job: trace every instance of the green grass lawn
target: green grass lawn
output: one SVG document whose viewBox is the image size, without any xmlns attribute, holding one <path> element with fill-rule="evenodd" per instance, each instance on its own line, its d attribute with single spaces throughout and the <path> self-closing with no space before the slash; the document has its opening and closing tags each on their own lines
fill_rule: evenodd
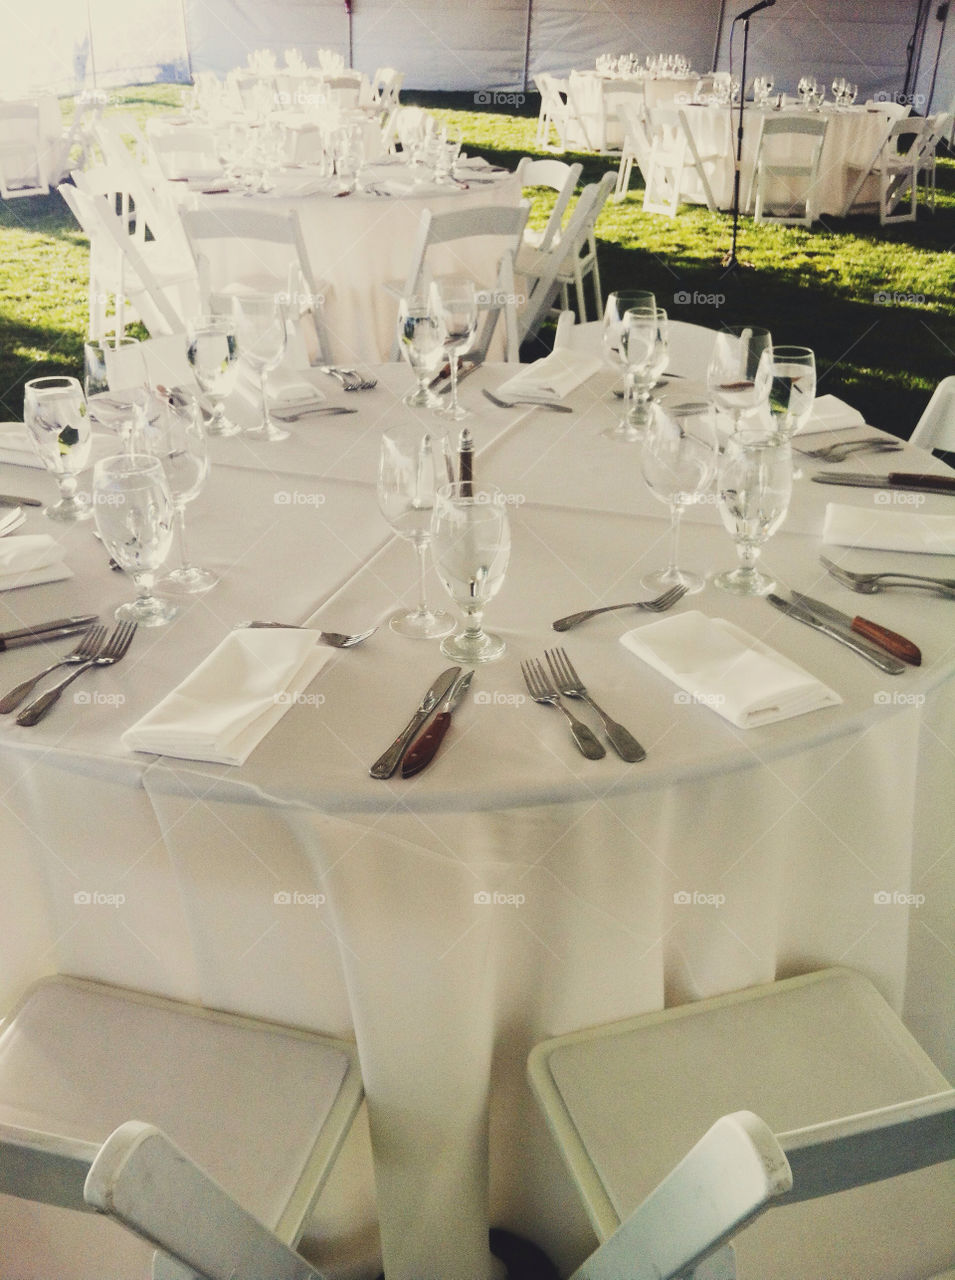
<svg viewBox="0 0 955 1280">
<path fill-rule="evenodd" d="M 827 219 L 813 230 L 759 226 L 744 218 L 740 223 L 739 257 L 752 265 L 740 273 L 726 274 L 721 259 L 730 244 L 731 217 L 687 204 L 675 220 L 643 213 L 641 179 L 636 167 L 626 201 L 607 204 L 597 226 L 603 289 L 649 287 L 672 317 L 708 325 L 750 323 L 768 326 L 776 341 L 808 345 L 817 352 L 821 391 L 841 395 L 862 410 L 869 422 L 904 437 L 909 434 L 937 381 L 955 370 L 955 159 L 940 158 L 936 212 L 920 207 L 918 222 L 881 229 L 876 218 Z M 87 310 L 87 246 L 59 195 L 0 204 L 0 399 L 7 418 L 21 415 L 23 381 L 46 372 L 80 372 Z M 512 167 L 522 155 L 535 154 L 536 99 L 510 116 L 476 108 L 472 95 L 407 94 L 460 127 L 468 150 Z M 181 95 L 178 87 L 162 85 L 115 91 L 109 110 L 129 110 L 142 121 L 151 113 L 175 108 Z M 617 166 L 614 158 L 580 154 L 563 157 L 584 163 L 584 183 Z M 541 223 L 546 215 L 546 200 L 537 199 L 531 221 Z M 72 118 L 73 103 L 63 102 L 64 120 Z"/>
</svg>

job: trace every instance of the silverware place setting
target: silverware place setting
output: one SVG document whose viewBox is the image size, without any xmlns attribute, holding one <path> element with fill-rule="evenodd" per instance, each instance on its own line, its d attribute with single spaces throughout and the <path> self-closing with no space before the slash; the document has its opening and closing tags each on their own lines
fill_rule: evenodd
<svg viewBox="0 0 955 1280">
<path fill-rule="evenodd" d="M 865 453 L 873 453 L 877 454 L 901 451 L 904 447 L 900 441 L 886 439 L 885 437 L 869 437 L 864 439 L 833 443 L 813 449 L 798 449 L 803 456 L 817 460 L 832 463 L 842 462 L 850 456 Z"/>
<path fill-rule="evenodd" d="M 602 613 L 625 609 L 636 609 L 658 613 L 662 613 L 670 609 L 686 595 L 687 589 L 683 584 L 676 584 L 657 597 L 649 600 L 604 606 L 578 612 L 558 619 L 552 623 L 553 629 L 560 632 L 568 630 Z"/>
<path fill-rule="evenodd" d="M 646 758 L 646 751 L 626 728 L 607 714 L 592 697 L 578 674 L 565 650 L 560 647 L 544 652 L 557 689 L 561 695 L 585 701 L 600 718 L 607 737 L 617 754 L 625 761 L 631 763 L 640 762 Z"/>
<path fill-rule="evenodd" d="M 69 684 L 87 671 L 97 667 L 115 665 L 126 655 L 137 629 L 137 623 L 127 621 L 119 623 L 104 642 L 105 628 L 99 627 L 92 629 L 98 635 L 98 643 L 94 646 L 91 640 L 97 638 L 89 633 L 84 638 L 86 644 L 83 649 L 84 656 L 76 656 L 79 646 L 68 662 L 76 668 L 28 704 L 15 719 L 19 726 L 30 727 L 39 722 L 53 707 Z M 37 679 L 41 678 L 47 673 L 43 671 Z"/>
<path fill-rule="evenodd" d="M 346 392 L 351 392 L 372 389 L 377 386 L 377 378 L 363 375 L 356 370 L 334 366 L 319 366 L 319 371 L 338 380 Z"/>
<path fill-rule="evenodd" d="M 595 760 L 603 758 L 606 754 L 605 749 L 590 728 L 575 716 L 562 702 L 560 693 L 551 678 L 546 674 L 542 663 L 537 659 L 529 659 L 521 662 L 521 671 L 530 696 L 537 703 L 552 706 L 559 710 L 569 722 L 573 739 L 580 752 L 588 759 Z"/>
<path fill-rule="evenodd" d="M 955 598 L 955 579 L 918 575 L 895 571 L 865 572 L 850 571 L 823 556 L 819 560 L 832 577 L 853 591 L 864 594 L 874 594 L 890 588 L 910 588 L 934 591 L 945 598 Z"/>
</svg>

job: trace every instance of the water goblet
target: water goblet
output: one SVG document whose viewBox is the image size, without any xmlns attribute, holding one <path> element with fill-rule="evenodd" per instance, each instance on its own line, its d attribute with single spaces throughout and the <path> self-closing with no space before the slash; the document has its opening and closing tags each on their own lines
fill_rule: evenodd
<svg viewBox="0 0 955 1280">
<path fill-rule="evenodd" d="M 262 423 L 257 427 L 249 430 L 248 434 L 262 440 L 276 442 L 287 439 L 290 433 L 276 424 L 270 415 L 267 390 L 267 375 L 278 368 L 285 355 L 287 336 L 285 309 L 279 295 L 267 294 L 239 294 L 233 300 L 240 354 L 259 378 L 262 407 Z"/>
<path fill-rule="evenodd" d="M 104 546 L 119 566 L 132 576 L 137 588 L 137 599 L 120 606 L 115 612 L 116 619 L 134 621 L 142 626 L 162 626 L 178 614 L 178 605 L 153 593 L 156 574 L 168 555 L 173 539 L 174 506 L 161 461 L 150 454 L 123 454 L 102 459 L 94 465 L 93 506 L 97 529 Z"/>
<path fill-rule="evenodd" d="M 440 320 L 430 304 L 428 296 L 420 294 L 402 298 L 399 303 L 397 329 L 398 344 L 416 379 L 416 387 L 403 397 L 403 403 L 410 407 L 442 408 L 441 400 L 429 390 L 429 384 L 437 373 L 444 359 L 443 330 Z"/>
<path fill-rule="evenodd" d="M 649 418 L 649 409 L 652 402 L 652 391 L 660 375 L 666 368 L 669 359 L 668 340 L 668 320 L 666 312 L 658 307 L 650 309 L 640 307 L 627 310 L 620 341 L 625 354 L 628 380 L 631 385 L 631 407 L 627 416 L 627 430 L 622 437 L 629 441 L 641 439 Z"/>
<path fill-rule="evenodd" d="M 466 276 L 451 275 L 437 278 L 431 285 L 431 305 L 442 326 L 443 346 L 450 356 L 451 386 L 449 404 L 439 412 L 453 420 L 460 420 L 470 413 L 458 404 L 457 395 L 458 366 L 460 355 L 471 346 L 476 333 L 478 320 L 478 299 L 473 281 Z"/>
<path fill-rule="evenodd" d="M 602 349 L 605 362 L 614 367 L 624 367 L 624 414 L 617 426 L 604 433 L 614 438 L 624 437 L 627 431 L 632 385 L 627 375 L 626 353 L 621 344 L 621 336 L 627 311 L 643 308 L 656 310 L 656 300 L 653 292 L 632 290 L 634 291 L 615 291 L 607 296 L 602 325 Z"/>
<path fill-rule="evenodd" d="M 77 493 L 78 477 L 88 463 L 91 446 L 91 427 L 82 386 L 75 377 L 49 376 L 27 381 L 24 392 L 24 421 L 39 457 L 45 468 L 55 477 L 59 490 L 59 499 L 54 505 L 44 508 L 44 514 L 52 519 L 65 522 L 75 522 L 91 518 L 93 512 L 87 497 Z"/>
<path fill-rule="evenodd" d="M 813 350 L 802 346 L 773 346 L 770 359 L 771 377 L 768 406 L 776 434 L 785 441 L 789 441 L 806 423 L 811 415 L 816 392 L 816 367 Z"/>
<path fill-rule="evenodd" d="M 481 488 L 458 482 L 440 487 L 436 495 L 432 529 L 432 558 L 439 577 L 448 593 L 465 615 L 465 630 L 442 640 L 441 653 L 454 661 L 475 663 L 493 660 L 501 656 L 507 648 L 502 638 L 483 630 L 483 615 L 486 604 L 497 594 L 503 582 L 510 554 L 510 537 L 505 495 L 493 487 Z"/>
<path fill-rule="evenodd" d="M 139 339 L 123 336 L 99 340 L 89 339 L 84 343 L 84 388 L 91 422 L 108 430 L 118 431 L 128 451 L 136 451 L 138 447 L 138 433 L 143 424 L 149 390 L 148 379 Z"/>
<path fill-rule="evenodd" d="M 740 564 L 735 569 L 718 574 L 713 580 L 714 586 L 731 593 L 741 595 L 766 595 L 775 588 L 775 582 L 756 568 L 763 545 L 780 527 L 788 511 L 792 487 L 792 458 L 790 444 L 776 436 L 757 431 L 742 431 L 726 441 L 718 469 L 717 489 L 720 513 L 724 526 L 735 540 Z"/>
<path fill-rule="evenodd" d="M 449 444 L 444 436 L 435 437 L 412 424 L 389 429 L 382 435 L 377 482 L 378 505 L 383 516 L 398 535 L 412 542 L 419 558 L 419 602 L 416 609 L 394 615 L 390 621 L 391 628 L 400 634 L 412 638 L 434 638 L 446 636 L 455 629 L 455 620 L 448 612 L 432 610 L 428 604 L 426 583 L 427 551 L 432 535 L 431 525 L 437 489 L 447 483 L 451 465 Z"/>
<path fill-rule="evenodd" d="M 209 315 L 198 318 L 189 326 L 187 344 L 187 357 L 200 387 L 212 405 L 212 415 L 204 430 L 207 436 L 229 437 L 239 433 L 241 428 L 226 416 L 224 402 L 233 389 L 237 378 L 239 353 L 236 324 L 234 319 L 224 316 Z"/>
<path fill-rule="evenodd" d="M 187 553 L 185 533 L 185 507 L 200 494 L 209 473 L 209 461 L 202 419 L 196 399 L 176 388 L 164 395 L 159 414 L 149 424 L 144 434 L 145 451 L 159 459 L 162 464 L 175 512 L 175 535 L 179 556 L 179 567 L 165 575 L 160 584 L 192 594 L 207 591 L 218 583 L 218 574 L 192 564 Z"/>
<path fill-rule="evenodd" d="M 764 352 L 771 351 L 771 336 L 768 330 L 755 326 L 738 326 L 727 328 L 717 334 L 707 372 L 707 389 L 717 407 L 733 415 L 733 429 L 738 430 L 744 413 L 764 405 L 768 397 L 771 381 L 771 371 L 767 360 L 760 363 Z"/>
<path fill-rule="evenodd" d="M 708 490 L 715 476 L 719 451 L 714 409 L 706 402 L 691 402 L 672 406 L 653 405 L 642 447 L 641 463 L 644 480 L 654 497 L 668 505 L 670 512 L 670 550 L 668 566 L 642 577 L 642 586 L 654 591 L 662 591 L 681 584 L 690 593 L 698 592 L 704 585 L 704 576 L 678 568 L 680 523 L 684 510 Z"/>
</svg>

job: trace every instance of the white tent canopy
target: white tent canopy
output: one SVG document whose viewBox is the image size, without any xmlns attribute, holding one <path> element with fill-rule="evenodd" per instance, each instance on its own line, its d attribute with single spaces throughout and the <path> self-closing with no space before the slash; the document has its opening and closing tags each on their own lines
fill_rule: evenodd
<svg viewBox="0 0 955 1280">
<path fill-rule="evenodd" d="M 6 39 L 0 51 L 0 73 L 6 96 L 46 86 L 60 93 L 104 92 L 114 85 L 158 81 L 187 82 L 195 71 L 210 69 L 221 74 L 245 62 L 250 50 L 300 48 L 307 56 L 320 46 L 335 49 L 368 74 L 384 64 L 401 68 L 408 89 L 470 91 L 488 97 L 525 93 L 541 70 L 563 75 L 573 67 L 591 66 L 599 53 L 682 53 L 700 70 L 739 68 L 742 27 L 732 21 L 747 0 L 499 0 L 477 4 L 459 0 L 161 0 L 34 0 L 8 9 Z M 927 0 L 780 0 L 751 19 L 748 76 L 771 71 L 779 88 L 793 89 L 800 75 L 809 71 L 828 83 L 837 73 L 859 83 L 861 96 L 908 97 L 919 113 L 946 109 L 955 94 L 955 21 L 948 23 L 948 4 Z M 498 97 L 503 109 L 514 101 Z"/>
</svg>

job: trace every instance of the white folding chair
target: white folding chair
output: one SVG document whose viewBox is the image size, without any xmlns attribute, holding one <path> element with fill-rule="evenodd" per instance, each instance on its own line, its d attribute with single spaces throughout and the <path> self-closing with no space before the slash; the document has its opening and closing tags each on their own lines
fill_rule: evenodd
<svg viewBox="0 0 955 1280">
<path fill-rule="evenodd" d="M 363 1091 L 354 1046 L 316 1034 L 68 977 L 55 977 L 35 984 L 0 1027 L 0 1270 L 16 1280 L 146 1280 L 152 1251 L 99 1216 L 113 1217 L 159 1250 L 153 1261 L 153 1280 L 261 1280 L 262 1276 L 314 1280 L 319 1274 L 294 1251 L 358 1109 Z"/>
<path fill-rule="evenodd" d="M 767 1280 L 892 1280 L 932 1277 L 955 1263 L 955 1093 L 867 978 L 845 969 L 830 969 L 556 1038 L 534 1048 L 529 1065 L 531 1083 L 600 1240 L 608 1242 L 576 1273 L 579 1280 L 680 1275 Z M 735 1239 L 736 1262 L 728 1246 L 694 1272 L 696 1264 L 759 1210 L 762 1194 L 720 1223 L 723 1203 L 734 1199 L 741 1186 L 740 1164 L 729 1160 L 704 1183 L 680 1175 L 670 1189 L 653 1192 L 713 1121 L 735 1111 L 755 1112 L 769 1126 L 791 1167 L 793 1186 L 784 1211 L 766 1214 Z M 756 1173 L 762 1160 L 774 1193 L 785 1189 L 785 1164 L 763 1133 L 757 1135 Z M 646 1240 L 654 1240 L 661 1253 L 641 1256 Z"/>
<path fill-rule="evenodd" d="M 910 443 L 927 450 L 937 450 L 955 453 L 955 376 L 949 376 L 942 379 L 936 387 L 910 438 Z"/>
<path fill-rule="evenodd" d="M 920 176 L 924 178 L 927 207 L 934 212 L 936 204 L 936 186 L 937 148 L 942 141 L 947 141 L 951 133 L 955 116 L 951 113 L 945 112 L 926 118 L 926 125 L 921 142 L 921 155 L 919 167 Z"/>
<path fill-rule="evenodd" d="M 758 141 L 751 190 L 744 206 L 752 209 L 756 223 L 774 223 L 810 227 L 817 217 L 816 190 L 828 119 L 822 116 L 812 117 L 764 116 Z"/>
<path fill-rule="evenodd" d="M 923 156 L 922 140 L 926 123 L 923 119 L 906 115 L 889 122 L 882 140 L 869 165 L 865 168 L 849 165 L 849 170 L 857 172 L 859 176 L 853 184 L 842 212 L 845 217 L 858 205 L 858 209 L 878 205 L 881 226 L 915 220 L 917 212 L 918 178 Z M 859 197 L 868 180 L 873 180 L 878 186 L 878 200 L 860 201 Z M 903 203 L 906 207 L 903 213 L 895 212 Z"/>
<path fill-rule="evenodd" d="M 541 103 L 535 140 L 535 144 L 539 149 L 562 152 L 568 150 L 569 119 L 571 111 L 568 101 L 568 87 L 566 81 L 561 81 L 545 72 L 534 77 L 534 82 L 541 98 Z M 551 140 L 552 130 L 558 139 L 556 147 Z"/>
<path fill-rule="evenodd" d="M 643 175 L 648 173 L 652 146 L 644 104 L 637 99 L 614 99 L 615 111 L 623 131 L 623 141 L 619 168 L 613 196 L 615 202 L 621 202 L 628 194 L 633 164 L 637 165 Z"/>
<path fill-rule="evenodd" d="M 581 163 L 570 164 L 551 158 L 537 159 L 525 155 L 518 164 L 517 176 L 522 189 L 537 188 L 549 188 L 557 194 L 546 224 L 542 229 L 524 228 L 523 243 L 534 250 L 546 250 L 560 234 L 565 212 L 574 193 L 583 167 Z M 516 270 L 520 273 L 521 269 L 519 252 Z"/>
<path fill-rule="evenodd" d="M 476 359 L 485 359 L 499 317 L 503 314 L 505 330 L 505 360 L 517 361 L 519 353 L 518 305 L 514 279 L 514 265 L 529 211 L 529 202 L 522 201 L 516 206 L 477 206 L 435 214 L 427 209 L 423 212 L 408 274 L 403 282 L 391 282 L 386 287 L 395 296 L 408 298 L 427 291 L 433 278 L 441 274 L 461 274 L 474 277 L 469 263 L 479 241 L 490 241 L 497 264 L 493 281 L 474 281 L 480 289 L 485 320 L 467 354 Z M 433 250 L 441 251 L 445 264 L 436 270 L 432 258 Z M 401 358 L 396 339 L 392 352 L 392 359 Z"/>
<path fill-rule="evenodd" d="M 561 304 L 563 311 L 569 308 L 570 286 L 574 285 L 578 314 L 583 322 L 587 314 L 584 285 L 586 278 L 591 278 L 597 318 L 603 314 L 603 299 L 599 267 L 595 225 L 615 184 L 617 175 L 612 170 L 605 173 L 597 184 L 585 216 L 577 220 L 573 232 L 568 224 L 559 241 L 567 250 L 558 274 L 560 284 Z"/>
<path fill-rule="evenodd" d="M 672 217 L 676 216 L 681 198 L 685 171 L 690 170 L 697 175 L 707 208 L 714 212 L 717 206 L 707 171 L 707 165 L 715 166 L 725 159 L 720 153 L 701 153 L 698 148 L 684 110 L 677 107 L 659 107 L 648 113 L 650 145 L 643 210 Z"/>
<path fill-rule="evenodd" d="M 234 201 L 223 201 L 211 209 L 181 210 L 182 226 L 197 267 L 201 309 L 209 314 L 230 307 L 232 297 L 242 292 L 287 294 L 290 314 L 298 331 L 299 344 L 289 355 L 289 366 L 328 362 L 330 350 L 324 316 L 324 303 L 331 286 L 314 276 L 297 213 L 253 207 Z"/>
<path fill-rule="evenodd" d="M 147 163 L 149 146 L 145 135 L 134 116 L 126 112 L 100 113 L 92 126 L 94 135 L 106 162 L 115 166 L 132 163 L 141 165 Z"/>
<path fill-rule="evenodd" d="M 39 109 L 37 102 L 0 102 L 0 198 L 6 199 L 49 194 L 49 184 L 40 136 Z"/>
</svg>

